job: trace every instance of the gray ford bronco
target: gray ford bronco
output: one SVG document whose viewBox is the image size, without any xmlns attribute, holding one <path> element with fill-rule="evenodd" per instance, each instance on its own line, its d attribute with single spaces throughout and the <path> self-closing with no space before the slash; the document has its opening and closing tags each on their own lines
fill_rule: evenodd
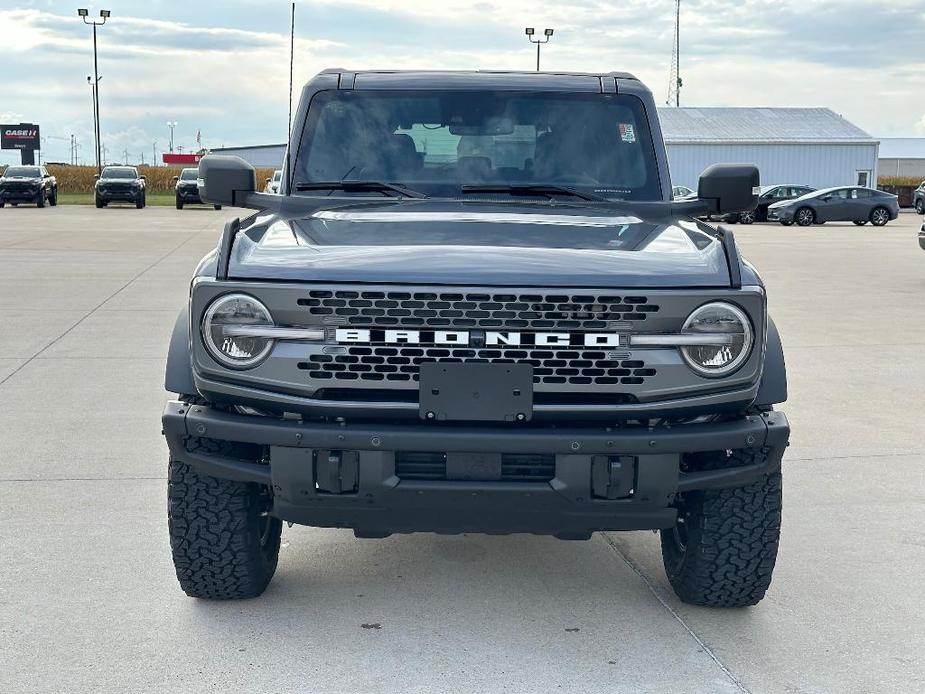
<svg viewBox="0 0 925 694">
<path fill-rule="evenodd" d="M 714 165 L 702 174 L 697 197 L 676 202 L 652 93 L 629 73 L 577 74 L 485 72 L 356 72 L 329 69 L 304 86 L 285 158 L 279 196 L 256 192 L 255 169 L 235 157 L 206 156 L 198 168 L 203 202 L 254 209 L 253 216 L 228 222 L 216 248 L 200 262 L 170 344 L 165 387 L 179 397 L 167 405 L 162 421 L 169 448 L 169 534 L 178 581 L 190 596 L 218 599 L 254 597 L 264 592 L 277 566 L 282 522 L 353 530 L 357 537 L 377 538 L 396 533 L 531 533 L 586 540 L 595 531 L 658 529 L 667 577 L 682 601 L 709 606 L 745 606 L 761 601 L 772 579 L 781 523 L 781 459 L 789 437 L 788 421 L 772 407 L 787 398 L 783 352 L 758 273 L 740 256 L 732 233 L 696 219 L 754 209 L 759 179 L 754 165 Z"/>
</svg>

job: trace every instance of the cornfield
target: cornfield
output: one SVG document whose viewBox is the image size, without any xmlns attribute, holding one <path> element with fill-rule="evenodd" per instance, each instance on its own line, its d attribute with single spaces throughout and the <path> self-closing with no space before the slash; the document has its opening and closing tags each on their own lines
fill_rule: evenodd
<svg viewBox="0 0 925 694">
<path fill-rule="evenodd" d="M 59 191 L 63 193 L 92 193 L 94 189 L 96 168 L 92 166 L 47 165 L 49 173 L 56 177 Z M 137 166 L 139 173 L 146 178 L 146 188 L 149 193 L 158 193 L 173 192 L 175 182 L 172 178 L 179 175 L 183 167 L 163 167 Z M 273 170 L 268 168 L 258 168 L 256 178 L 258 191 L 262 191 L 264 187 L 266 178 L 272 176 Z"/>
</svg>

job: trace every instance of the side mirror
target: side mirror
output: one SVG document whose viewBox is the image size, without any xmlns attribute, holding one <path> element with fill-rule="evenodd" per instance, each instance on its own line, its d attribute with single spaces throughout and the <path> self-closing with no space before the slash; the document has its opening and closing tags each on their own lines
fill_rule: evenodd
<svg viewBox="0 0 925 694">
<path fill-rule="evenodd" d="M 198 171 L 200 198 L 206 203 L 232 206 L 236 204 L 242 204 L 244 196 L 256 192 L 256 171 L 252 166 L 239 157 L 226 155 L 207 155 L 200 160 Z"/>
<path fill-rule="evenodd" d="M 709 167 L 701 174 L 698 185 L 698 198 L 709 203 L 713 213 L 722 214 L 754 210 L 757 205 L 760 186 L 759 172 L 757 166 L 746 164 L 716 164 Z"/>
<path fill-rule="evenodd" d="M 265 180 L 266 183 L 270 183 L 271 182 L 271 178 L 269 177 L 268 176 Z"/>
<path fill-rule="evenodd" d="M 141 175 L 138 177 L 142 180 L 146 180 L 146 176 L 145 175 Z"/>
<path fill-rule="evenodd" d="M 99 174 L 94 174 L 94 179 L 97 180 L 101 177 L 100 176 Z"/>
<path fill-rule="evenodd" d="M 171 180 L 175 182 L 179 180 L 179 176 L 173 176 Z"/>
</svg>

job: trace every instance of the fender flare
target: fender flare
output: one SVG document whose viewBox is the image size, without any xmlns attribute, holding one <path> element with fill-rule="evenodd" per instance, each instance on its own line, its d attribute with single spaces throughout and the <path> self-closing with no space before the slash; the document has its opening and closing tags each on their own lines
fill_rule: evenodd
<svg viewBox="0 0 925 694">
<path fill-rule="evenodd" d="M 764 367 L 755 404 L 761 406 L 770 405 L 785 402 L 787 398 L 787 380 L 784 353 L 779 333 L 773 321 L 769 316 Z"/>
<path fill-rule="evenodd" d="M 189 308 L 185 307 L 179 314 L 170 340 L 165 373 L 165 389 L 169 392 L 181 395 L 195 395 L 197 392 L 193 377 L 190 350 L 190 331 Z"/>
</svg>

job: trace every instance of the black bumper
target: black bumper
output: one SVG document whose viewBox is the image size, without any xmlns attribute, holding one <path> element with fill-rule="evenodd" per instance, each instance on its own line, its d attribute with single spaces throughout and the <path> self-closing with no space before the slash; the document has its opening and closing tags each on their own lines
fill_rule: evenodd
<svg viewBox="0 0 925 694">
<path fill-rule="evenodd" d="M 100 191 L 96 191 L 96 197 L 102 201 L 106 202 L 115 201 L 136 202 L 144 196 L 142 190 L 132 190 L 109 190 L 105 192 Z"/>
<path fill-rule="evenodd" d="M 565 538 L 584 538 L 594 531 L 668 528 L 674 525 L 677 513 L 670 505 L 676 493 L 701 489 L 741 486 L 778 469 L 789 437 L 789 425 L 783 413 L 771 412 L 727 422 L 655 428 L 582 428 L 472 427 L 436 425 L 317 424 L 239 415 L 173 401 L 164 409 L 163 426 L 172 458 L 195 467 L 201 474 L 268 485 L 274 491 L 274 515 L 289 521 L 313 526 L 353 528 L 357 536 L 383 536 L 391 533 L 423 531 L 550 534 Z M 471 456 L 478 471 L 479 454 L 541 454 L 554 457 L 554 473 L 545 481 L 424 480 L 404 479 L 397 474 L 395 456 L 436 451 L 464 461 Z M 682 454 L 732 450 L 732 467 L 684 472 Z M 261 463 L 215 453 L 227 441 L 249 444 L 266 453 Z M 600 493 L 616 486 L 601 486 L 601 466 L 617 460 L 625 486 L 616 499 Z"/>
<path fill-rule="evenodd" d="M 39 198 L 42 189 L 16 190 L 4 190 L 0 189 L 0 202 L 9 203 L 15 202 L 18 203 L 35 203 Z"/>
<path fill-rule="evenodd" d="M 199 192 L 197 187 L 192 187 L 188 189 L 184 188 L 176 188 L 176 198 L 180 201 L 186 203 L 201 203 Z"/>
</svg>

